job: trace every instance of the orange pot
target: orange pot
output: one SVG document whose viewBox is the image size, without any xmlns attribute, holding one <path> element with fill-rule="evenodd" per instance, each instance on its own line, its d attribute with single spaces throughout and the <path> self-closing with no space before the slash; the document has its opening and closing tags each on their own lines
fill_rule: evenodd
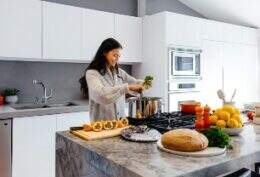
<svg viewBox="0 0 260 177">
<path fill-rule="evenodd" d="M 0 105 L 3 105 L 4 103 L 4 98 L 1 94 L 0 96 Z"/>
<path fill-rule="evenodd" d="M 183 102 L 179 105 L 181 106 L 181 112 L 184 113 L 190 114 L 194 114 L 196 113 L 195 109 L 197 106 L 201 106 L 201 103 L 199 102 Z"/>
</svg>

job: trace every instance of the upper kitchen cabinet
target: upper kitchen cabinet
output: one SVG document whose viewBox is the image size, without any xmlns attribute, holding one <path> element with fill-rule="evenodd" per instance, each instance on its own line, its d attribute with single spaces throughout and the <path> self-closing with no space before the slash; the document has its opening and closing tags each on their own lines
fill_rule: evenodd
<svg viewBox="0 0 260 177">
<path fill-rule="evenodd" d="M 125 63 L 132 62 L 141 62 L 142 56 L 142 18 L 138 17 L 129 16 L 116 14 L 115 17 L 115 39 L 116 39 L 121 43 L 123 48 L 120 61 Z"/>
<path fill-rule="evenodd" d="M 82 31 L 82 36 L 83 34 L 82 41 L 82 59 L 85 60 L 91 60 L 94 56 L 96 52 L 102 41 L 108 38 L 114 37 L 115 27 L 115 15 L 112 13 L 105 12 L 101 11 L 86 9 L 83 10 L 83 15 L 82 22 L 83 20 Z"/>
<path fill-rule="evenodd" d="M 30 58 L 41 58 L 41 27 L 42 29 L 41 22 L 41 0 L 0 0 L 0 19 L 1 23 L 0 32 L 0 57 Z"/>
<path fill-rule="evenodd" d="M 43 1 L 43 59 L 55 59 L 76 60 L 81 58 L 81 50 L 82 44 L 81 46 L 82 34 L 82 10 L 81 8 L 53 3 Z"/>
<path fill-rule="evenodd" d="M 198 18 L 183 15 L 171 13 L 167 13 L 167 17 L 166 36 L 167 44 L 170 45 L 178 45 L 194 47 L 201 47 L 202 43 L 202 20 Z"/>
<path fill-rule="evenodd" d="M 257 29 L 252 28 L 242 27 L 242 39 L 244 44 L 255 45 L 257 45 Z"/>
<path fill-rule="evenodd" d="M 230 24 L 223 23 L 222 26 L 223 40 L 224 42 L 237 43 L 243 43 L 242 36 L 243 36 L 242 34 L 242 30 L 241 26 L 238 26 Z"/>
<path fill-rule="evenodd" d="M 202 38 L 208 40 L 219 41 L 223 41 L 222 25 L 223 23 L 215 21 L 209 20 L 204 20 L 203 23 Z"/>
</svg>

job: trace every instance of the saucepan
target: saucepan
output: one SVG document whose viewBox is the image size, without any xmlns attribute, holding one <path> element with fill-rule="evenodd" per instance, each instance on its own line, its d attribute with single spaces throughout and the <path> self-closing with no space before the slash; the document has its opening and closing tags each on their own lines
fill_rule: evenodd
<svg viewBox="0 0 260 177">
<path fill-rule="evenodd" d="M 138 119 L 142 118 L 146 118 L 152 115 L 161 113 L 162 111 L 162 102 L 160 97 L 144 97 L 140 96 L 142 97 L 131 97 L 127 99 L 128 107 L 128 116 L 131 118 L 138 118 Z"/>
</svg>

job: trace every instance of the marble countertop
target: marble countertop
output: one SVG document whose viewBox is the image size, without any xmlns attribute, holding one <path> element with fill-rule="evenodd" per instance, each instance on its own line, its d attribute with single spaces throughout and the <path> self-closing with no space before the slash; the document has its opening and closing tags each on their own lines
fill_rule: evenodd
<svg viewBox="0 0 260 177">
<path fill-rule="evenodd" d="M 126 141 L 118 137 L 93 141 L 86 141 L 74 136 L 68 132 L 58 132 L 56 142 L 56 153 L 61 149 L 60 155 L 64 157 L 59 157 L 59 154 L 56 155 L 57 159 L 61 158 L 64 163 L 60 169 L 65 168 L 67 173 L 72 174 L 76 172 L 78 176 L 82 176 L 78 174 L 87 174 L 84 171 L 84 163 L 88 163 L 96 169 L 100 170 L 104 176 L 119 176 L 158 177 L 163 177 L 188 176 L 193 177 L 214 176 L 225 173 L 231 170 L 236 170 L 258 161 L 260 163 L 260 134 L 255 134 L 254 129 L 256 125 L 245 125 L 245 129 L 240 136 L 232 137 L 232 141 L 233 149 L 229 149 L 225 154 L 219 156 L 209 157 L 184 157 L 175 155 L 160 151 L 157 147 L 156 143 L 139 143 Z M 82 164 L 78 168 L 76 164 Z M 70 157 L 66 161 L 66 157 Z"/>
<path fill-rule="evenodd" d="M 88 100 L 73 100 L 75 101 L 70 101 L 78 105 L 74 106 L 66 107 L 67 106 L 59 107 L 43 108 L 31 109 L 19 110 L 15 109 L 10 105 L 4 105 L 0 106 L 0 120 L 3 119 L 17 117 L 25 117 L 47 115 L 65 113 L 76 112 L 89 111 Z M 21 104 L 16 104 L 16 106 L 20 106 L 27 105 L 29 104 L 23 103 Z"/>
</svg>

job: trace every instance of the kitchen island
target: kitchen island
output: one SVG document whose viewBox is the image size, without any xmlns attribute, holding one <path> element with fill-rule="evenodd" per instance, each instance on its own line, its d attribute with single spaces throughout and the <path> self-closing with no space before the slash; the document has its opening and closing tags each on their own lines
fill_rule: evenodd
<svg viewBox="0 0 260 177">
<path fill-rule="evenodd" d="M 244 130 L 240 136 L 232 137 L 232 143 L 233 149 L 228 150 L 225 154 L 219 156 L 209 157 L 184 157 L 175 155 L 160 151 L 157 147 L 156 143 L 138 143 L 126 141 L 118 137 L 93 141 L 84 141 L 74 136 L 67 131 L 65 132 L 58 132 L 56 138 L 56 177 L 173 177 L 177 176 L 190 177 L 207 177 L 214 176 L 239 169 L 243 167 L 248 167 L 256 162 L 260 162 L 260 134 L 254 134 L 254 125 L 246 125 Z"/>
</svg>

